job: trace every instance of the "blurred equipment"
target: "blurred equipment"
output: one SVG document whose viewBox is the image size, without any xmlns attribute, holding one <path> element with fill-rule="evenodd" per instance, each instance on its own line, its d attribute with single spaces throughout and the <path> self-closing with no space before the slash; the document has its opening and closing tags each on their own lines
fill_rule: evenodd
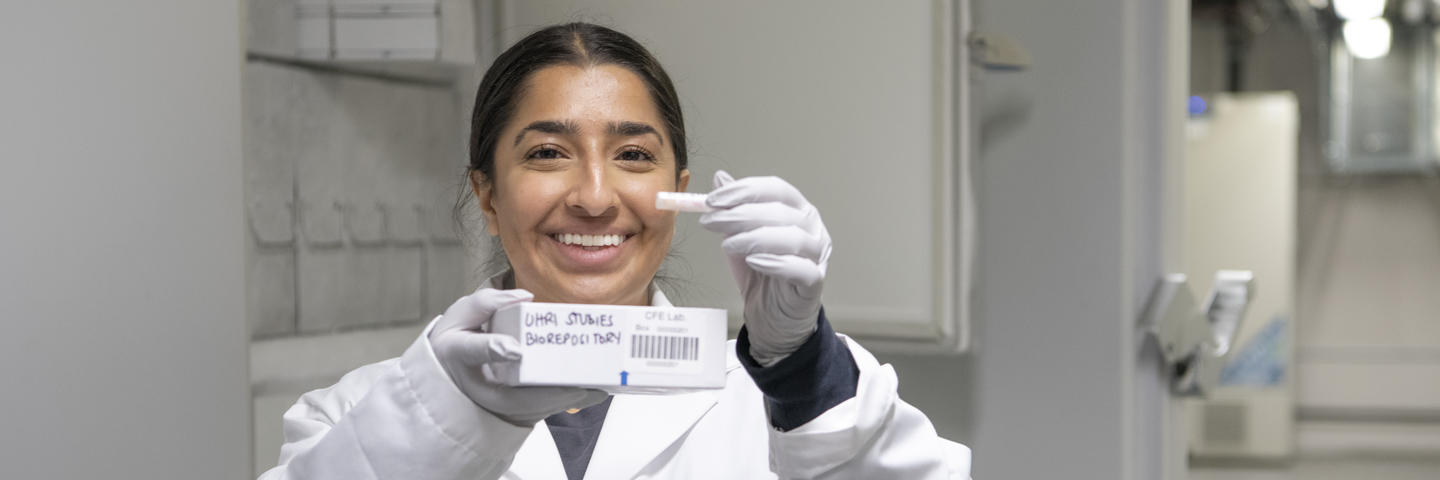
<svg viewBox="0 0 1440 480">
<path fill-rule="evenodd" d="M 1181 220 L 1183 268 L 1198 290 L 1209 289 L 1215 292 L 1205 307 L 1210 328 L 1235 341 L 1216 345 L 1210 358 L 1223 359 L 1185 371 L 1175 386 L 1206 394 L 1190 406 L 1190 456 L 1280 460 L 1291 457 L 1295 450 L 1293 365 L 1295 248 L 1298 105 L 1291 92 L 1205 95 L 1209 107 L 1204 114 L 1190 118 L 1184 161 L 1183 215 Z M 1213 286 L 1204 284 L 1212 272 L 1240 267 L 1251 272 L 1216 274 Z M 1251 322 L 1238 323 L 1239 315 L 1248 310 Z"/>
<path fill-rule="evenodd" d="M 1170 387 L 1176 394 L 1184 396 L 1205 396 L 1216 387 L 1220 379 L 1221 366 L 1226 361 L 1247 306 L 1254 297 L 1254 274 L 1248 271 L 1223 270 L 1216 273 L 1214 285 L 1204 306 L 1197 306 L 1184 274 L 1169 274 L 1160 280 L 1151 296 L 1144 318 L 1143 323 L 1158 343 L 1163 357 L 1170 366 L 1174 376 Z"/>
<path fill-rule="evenodd" d="M 1319 64 L 1328 67 L 1328 81 L 1320 84 L 1324 91 L 1321 116 L 1324 151 L 1330 172 L 1338 174 L 1398 174 L 1428 172 L 1436 166 L 1435 124 L 1437 91 L 1435 54 L 1437 41 L 1434 24 L 1409 22 L 1402 18 L 1375 17 L 1370 19 L 1349 20 L 1333 32 L 1326 57 Z"/>
</svg>

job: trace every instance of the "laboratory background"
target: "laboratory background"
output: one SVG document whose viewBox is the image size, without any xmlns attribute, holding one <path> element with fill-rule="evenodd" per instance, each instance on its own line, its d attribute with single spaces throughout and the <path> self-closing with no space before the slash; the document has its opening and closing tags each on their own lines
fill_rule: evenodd
<svg viewBox="0 0 1440 480">
<path fill-rule="evenodd" d="M 824 302 L 831 323 L 896 368 L 901 397 L 926 413 L 942 436 L 972 448 L 974 479 L 1438 479 L 1440 469 L 1440 0 L 1075 0 L 799 1 L 461 0 L 76 0 L 7 3 L 0 17 L 0 141 L 3 242 L 0 252 L 0 478 L 251 479 L 275 465 L 283 438 L 281 415 L 304 392 L 332 385 L 345 371 L 400 354 L 430 320 L 492 273 L 493 244 L 473 217 L 460 229 L 453 214 L 463 188 L 470 109 L 480 75 L 503 48 L 543 25 L 591 21 L 628 33 L 652 50 L 674 79 L 688 122 L 692 192 L 705 193 L 713 172 L 783 176 L 823 212 L 836 249 Z M 661 283 L 678 305 L 726 308 L 738 330 L 741 305 L 715 238 L 682 213 Z"/>
</svg>

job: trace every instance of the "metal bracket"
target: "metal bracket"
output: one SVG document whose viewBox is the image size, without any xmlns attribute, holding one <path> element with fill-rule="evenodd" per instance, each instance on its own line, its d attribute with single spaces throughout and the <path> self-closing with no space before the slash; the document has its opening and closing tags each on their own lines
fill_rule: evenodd
<svg viewBox="0 0 1440 480">
<path fill-rule="evenodd" d="M 1141 320 L 1141 326 L 1155 338 L 1162 356 L 1173 375 L 1171 388 L 1175 394 L 1185 396 L 1204 396 L 1217 387 L 1220 370 L 1238 331 L 1246 309 L 1255 294 L 1254 276 L 1252 271 L 1220 270 L 1216 275 L 1214 287 L 1208 295 L 1204 304 L 1198 306 L 1189 288 L 1186 275 L 1176 273 L 1168 274 L 1161 278 L 1153 291 Z"/>
<path fill-rule="evenodd" d="M 972 31 L 968 36 L 967 43 L 973 52 L 972 57 L 977 64 L 989 70 L 1019 71 L 1030 67 L 1032 63 L 1032 57 L 1020 44 L 1011 38 L 1002 34 L 991 32 Z"/>
</svg>

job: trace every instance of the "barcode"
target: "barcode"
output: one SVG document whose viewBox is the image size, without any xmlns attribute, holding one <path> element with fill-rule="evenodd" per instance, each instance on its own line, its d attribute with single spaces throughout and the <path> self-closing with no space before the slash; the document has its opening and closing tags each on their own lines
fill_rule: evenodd
<svg viewBox="0 0 1440 480">
<path fill-rule="evenodd" d="M 632 335 L 630 358 L 662 359 L 667 360 L 697 360 L 699 351 L 699 337 L 660 336 L 656 335 Z"/>
</svg>

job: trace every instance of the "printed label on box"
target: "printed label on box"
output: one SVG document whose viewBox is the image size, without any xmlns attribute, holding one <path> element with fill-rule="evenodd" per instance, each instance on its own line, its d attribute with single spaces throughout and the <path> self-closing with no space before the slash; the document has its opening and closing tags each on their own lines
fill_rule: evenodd
<svg viewBox="0 0 1440 480">
<path fill-rule="evenodd" d="M 626 371 L 660 373 L 697 373 L 701 371 L 701 334 L 685 323 L 685 313 L 678 311 L 645 311 L 643 317 L 634 319 L 626 335 L 624 348 L 627 353 L 624 364 Z"/>
</svg>

